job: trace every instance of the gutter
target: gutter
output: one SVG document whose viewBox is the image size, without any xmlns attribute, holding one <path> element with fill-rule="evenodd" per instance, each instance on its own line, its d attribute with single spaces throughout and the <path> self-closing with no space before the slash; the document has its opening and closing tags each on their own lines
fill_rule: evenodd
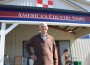
<svg viewBox="0 0 90 65">
<path fill-rule="evenodd" d="M 72 4 L 76 6 L 85 11 L 88 12 L 87 10 L 80 6 L 70 0 L 65 0 Z"/>
</svg>

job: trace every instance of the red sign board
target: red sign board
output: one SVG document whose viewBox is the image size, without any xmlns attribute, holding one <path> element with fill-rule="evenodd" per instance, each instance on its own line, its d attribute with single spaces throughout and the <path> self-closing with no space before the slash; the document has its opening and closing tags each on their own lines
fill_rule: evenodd
<svg viewBox="0 0 90 65">
<path fill-rule="evenodd" d="M 57 13 L 52 13 L 48 13 L 48 11 L 40 12 L 35 12 L 34 10 L 34 13 L 32 9 L 32 12 L 30 9 L 30 13 L 28 10 L 28 12 L 26 11 L 22 12 L 21 10 L 19 11 L 15 11 L 5 10 L 1 10 L 0 13 L 0 20 L 24 20 L 28 21 L 26 20 L 32 21 L 30 20 L 39 21 L 56 21 L 61 22 L 59 21 L 64 21 L 68 23 L 72 23 L 70 22 L 74 23 L 72 22 L 77 23 L 89 23 L 90 22 L 90 18 L 89 14 L 88 16 L 81 14 L 84 16 L 82 16 L 79 14 L 74 14 L 74 15 L 71 13 L 70 12 L 68 13 L 67 11 L 68 15 L 66 14 L 58 13 L 56 12 L 58 11 L 54 11 Z M 52 12 L 51 9 L 49 12 L 51 11 Z M 68 14 L 70 13 L 70 15 Z"/>
</svg>

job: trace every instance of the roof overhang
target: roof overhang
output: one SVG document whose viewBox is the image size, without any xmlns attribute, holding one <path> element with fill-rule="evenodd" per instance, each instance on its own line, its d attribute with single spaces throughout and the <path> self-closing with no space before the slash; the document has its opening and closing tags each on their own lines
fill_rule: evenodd
<svg viewBox="0 0 90 65">
<path fill-rule="evenodd" d="M 76 26 L 90 26 L 90 12 L 73 11 L 71 10 L 66 10 L 51 8 L 45 8 L 37 7 L 23 6 L 6 5 L 0 5 L 0 22 L 14 23 L 15 22 L 23 24 L 37 24 L 42 22 L 46 22 L 52 25 L 61 25 Z"/>
</svg>

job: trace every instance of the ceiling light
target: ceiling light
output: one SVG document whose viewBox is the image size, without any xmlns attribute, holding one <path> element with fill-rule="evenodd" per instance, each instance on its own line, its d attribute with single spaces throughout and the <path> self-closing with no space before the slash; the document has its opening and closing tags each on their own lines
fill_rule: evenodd
<svg viewBox="0 0 90 65">
<path fill-rule="evenodd" d="M 70 28 L 68 31 L 69 32 L 73 32 Z"/>
</svg>

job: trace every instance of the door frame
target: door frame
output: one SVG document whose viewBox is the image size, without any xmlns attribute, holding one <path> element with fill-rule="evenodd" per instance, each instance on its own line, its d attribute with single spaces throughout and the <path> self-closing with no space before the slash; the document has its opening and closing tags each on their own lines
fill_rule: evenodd
<svg viewBox="0 0 90 65">
<path fill-rule="evenodd" d="M 59 44 L 61 43 L 58 42 L 63 41 L 68 41 L 69 43 L 69 48 L 71 56 L 71 61 L 72 59 L 71 48 L 70 40 L 55 40 L 56 44 L 57 42 L 58 48 L 58 53 L 59 51 L 58 55 L 59 59 L 58 57 L 59 61 L 59 65 L 62 65 L 61 55 L 60 52 L 60 48 Z"/>
</svg>

